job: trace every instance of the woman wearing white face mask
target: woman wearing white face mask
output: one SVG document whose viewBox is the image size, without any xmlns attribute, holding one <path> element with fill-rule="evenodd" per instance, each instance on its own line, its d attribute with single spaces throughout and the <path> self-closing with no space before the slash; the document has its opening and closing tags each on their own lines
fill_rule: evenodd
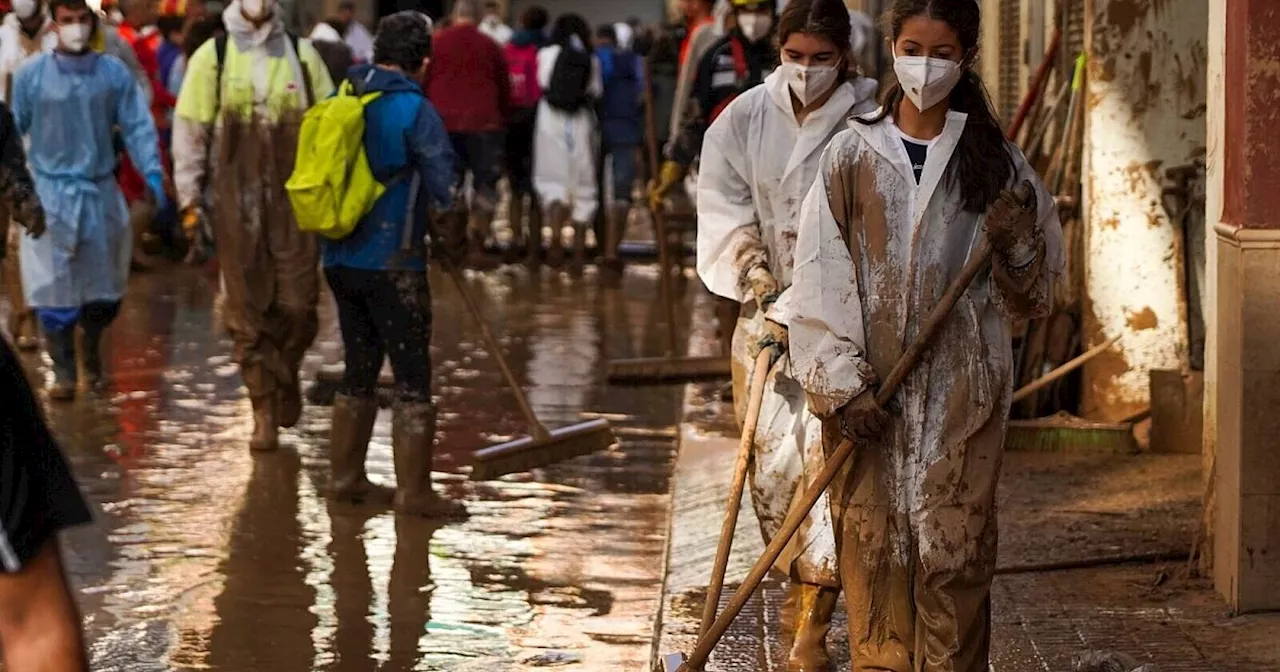
<svg viewBox="0 0 1280 672">
<path fill-rule="evenodd" d="M 822 159 L 819 179 L 806 199 L 797 245 L 794 283 L 787 296 L 793 373 L 808 394 L 810 408 L 823 418 L 824 439 L 830 451 L 842 437 L 856 440 L 860 447 L 829 490 L 841 545 L 840 575 L 848 609 L 853 670 L 985 672 L 988 668 L 990 586 L 996 559 L 995 495 L 1012 384 L 1011 322 L 1045 314 L 1051 308 L 1052 282 L 1063 267 L 1061 232 L 1053 200 L 1017 148 L 1005 140 L 978 75 L 971 68 L 978 46 L 981 13 L 976 2 L 957 0 L 895 0 L 890 19 L 897 79 L 879 113 L 863 117 L 834 139 Z M 992 266 L 971 284 L 886 410 L 877 406 L 873 394 L 953 280 L 985 241 L 993 248 Z M 1027 181 L 1035 202 L 1023 206 L 1008 191 Z"/>
<path fill-rule="evenodd" d="M 773 346 L 781 355 L 771 368 L 757 431 L 751 487 L 753 503 L 765 537 L 772 538 L 785 518 L 797 489 L 822 468 L 820 421 L 804 410 L 804 392 L 791 375 L 786 349 L 788 317 L 777 302 L 790 284 L 802 203 L 816 177 L 822 150 L 835 134 L 846 128 L 849 116 L 874 109 L 874 81 L 848 78 L 850 20 L 842 0 L 791 0 L 777 21 L 782 64 L 758 86 L 742 93 L 713 121 L 703 141 L 698 186 L 698 272 L 710 292 L 743 304 L 732 344 L 736 406 L 741 417 L 749 391 L 744 389 L 760 350 Z M 839 591 L 834 538 L 829 510 L 824 505 L 808 519 L 791 551 L 777 565 L 792 578 L 784 624 L 793 636 L 789 670 L 825 670 L 830 662 L 823 644 Z"/>
</svg>

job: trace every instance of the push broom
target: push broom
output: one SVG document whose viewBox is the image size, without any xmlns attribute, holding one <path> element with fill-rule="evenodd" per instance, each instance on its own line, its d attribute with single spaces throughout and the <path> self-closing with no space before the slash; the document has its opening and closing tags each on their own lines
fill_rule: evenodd
<svg viewBox="0 0 1280 672">
<path fill-rule="evenodd" d="M 802 499 L 791 509 L 780 528 L 739 588 L 735 591 L 726 608 L 700 637 L 694 652 L 687 658 L 681 653 L 667 654 L 663 659 L 665 672 L 701 672 L 712 652 L 763 580 L 770 569 L 797 532 L 805 519 L 842 468 L 853 456 L 856 446 L 853 441 L 845 438 L 827 459 L 821 472 L 803 494 Z M 980 246 L 928 316 L 914 340 L 909 345 L 875 394 L 876 401 L 882 407 L 887 406 L 922 356 L 960 298 L 979 274 L 988 267 L 992 249 L 985 238 Z M 1024 207 L 1031 198 L 1031 186 L 1024 182 L 1015 189 L 1015 194 Z"/>
<path fill-rule="evenodd" d="M 660 271 L 660 301 L 664 311 L 668 329 L 666 351 L 662 357 L 615 360 L 606 363 L 607 379 L 612 383 L 634 384 L 687 382 L 706 379 L 727 378 L 732 374 L 729 356 L 709 357 L 677 357 L 679 351 L 674 301 L 672 296 L 670 274 L 671 264 L 666 216 L 660 207 L 652 209 Z M 653 93 L 647 84 L 644 88 L 645 117 L 647 136 L 647 145 L 651 174 L 657 174 L 660 158 L 657 146 Z M 650 81 L 646 62 L 645 82 Z"/>
<path fill-rule="evenodd" d="M 496 360 L 507 383 L 511 389 L 529 426 L 530 436 L 478 450 L 473 455 L 472 481 L 491 480 L 506 474 L 526 471 L 610 448 L 617 442 L 607 419 L 598 419 L 549 430 L 537 417 L 524 391 L 509 366 L 488 324 L 466 288 L 461 273 L 451 261 L 444 261 L 447 272 L 468 310 L 478 323 L 487 348 Z"/>
</svg>

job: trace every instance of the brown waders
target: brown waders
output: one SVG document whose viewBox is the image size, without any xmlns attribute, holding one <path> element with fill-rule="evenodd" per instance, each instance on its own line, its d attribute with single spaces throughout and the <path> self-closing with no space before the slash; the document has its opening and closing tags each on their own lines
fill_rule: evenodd
<svg viewBox="0 0 1280 672">
<path fill-rule="evenodd" d="M 274 450 L 278 445 L 278 428 L 296 425 L 301 413 L 299 367 L 318 330 L 317 305 L 319 296 L 318 243 L 314 235 L 299 230 L 283 187 L 293 169 L 298 123 L 281 122 L 262 128 L 228 117 L 220 134 L 214 167 L 215 202 L 212 217 L 225 294 L 222 317 L 235 345 L 234 354 L 252 402 L 255 425 L 250 448 L 259 451 Z"/>
</svg>

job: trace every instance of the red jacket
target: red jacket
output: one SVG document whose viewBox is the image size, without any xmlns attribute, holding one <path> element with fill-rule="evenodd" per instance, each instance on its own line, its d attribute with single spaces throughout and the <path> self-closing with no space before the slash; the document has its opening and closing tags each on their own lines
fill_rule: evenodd
<svg viewBox="0 0 1280 672">
<path fill-rule="evenodd" d="M 425 80 L 424 90 L 442 118 L 447 131 L 451 133 L 473 133 L 503 130 L 508 113 L 510 85 L 507 66 L 499 45 L 472 25 L 456 25 L 441 31 L 434 37 L 432 54 Z"/>
</svg>

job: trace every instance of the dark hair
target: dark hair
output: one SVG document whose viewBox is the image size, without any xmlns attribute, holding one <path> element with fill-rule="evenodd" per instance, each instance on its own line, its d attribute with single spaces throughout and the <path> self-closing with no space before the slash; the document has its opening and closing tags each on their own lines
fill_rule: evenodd
<svg viewBox="0 0 1280 672">
<path fill-rule="evenodd" d="M 539 32 L 544 30 L 550 21 L 550 16 L 546 9 L 537 5 L 526 7 L 519 19 L 519 23 L 522 28 Z"/>
<path fill-rule="evenodd" d="M 484 3 L 484 10 L 490 12 L 501 13 L 502 8 L 501 3 L 491 0 Z"/>
<path fill-rule="evenodd" d="M 184 29 L 186 22 L 185 16 L 162 16 L 157 18 L 156 25 L 162 35 L 166 38 L 172 33 L 180 32 Z"/>
<path fill-rule="evenodd" d="M 617 36 L 615 28 L 611 25 L 606 24 L 598 27 L 596 31 L 596 36 L 597 40 L 606 40 L 617 43 Z"/>
<path fill-rule="evenodd" d="M 96 23 L 96 13 L 94 13 L 85 0 L 50 0 L 48 6 L 49 16 L 54 17 L 57 9 L 63 9 L 73 11 L 88 10 L 93 15 Z"/>
<path fill-rule="evenodd" d="M 793 33 L 800 33 L 817 36 L 829 40 L 846 59 L 850 57 L 852 32 L 848 9 L 842 0 L 790 0 L 778 20 L 778 43 L 780 48 Z"/>
<path fill-rule="evenodd" d="M 225 30 L 221 14 L 211 14 L 196 22 L 187 30 L 184 36 L 182 47 L 185 57 L 189 60 L 198 49 L 206 42 Z"/>
<path fill-rule="evenodd" d="M 948 24 L 958 35 L 964 53 L 964 72 L 948 98 L 951 109 L 967 114 L 967 120 L 953 160 L 947 168 L 946 177 L 948 188 L 959 186 L 964 210 L 975 213 L 985 212 L 1007 186 L 1016 172 L 1013 158 L 986 89 L 978 73 L 970 67 L 977 52 L 981 23 L 980 10 L 976 2 L 949 0 L 896 0 L 885 19 L 885 31 L 895 43 L 905 23 L 911 18 L 922 16 Z M 895 77 L 882 99 L 883 109 L 877 117 L 869 121 L 858 118 L 861 123 L 877 123 L 899 107 L 904 97 L 903 89 Z"/>
<path fill-rule="evenodd" d="M 550 42 L 569 49 L 571 37 L 577 35 L 588 53 L 592 52 L 590 30 L 589 26 L 582 16 L 572 13 L 567 13 L 559 17 L 555 22 Z"/>
<path fill-rule="evenodd" d="M 415 72 L 421 67 L 423 60 L 430 56 L 432 48 L 431 25 L 428 18 L 419 12 L 412 10 L 405 10 L 386 16 L 379 22 L 374 42 L 374 60 L 375 64 L 395 66 L 409 73 Z"/>
</svg>

